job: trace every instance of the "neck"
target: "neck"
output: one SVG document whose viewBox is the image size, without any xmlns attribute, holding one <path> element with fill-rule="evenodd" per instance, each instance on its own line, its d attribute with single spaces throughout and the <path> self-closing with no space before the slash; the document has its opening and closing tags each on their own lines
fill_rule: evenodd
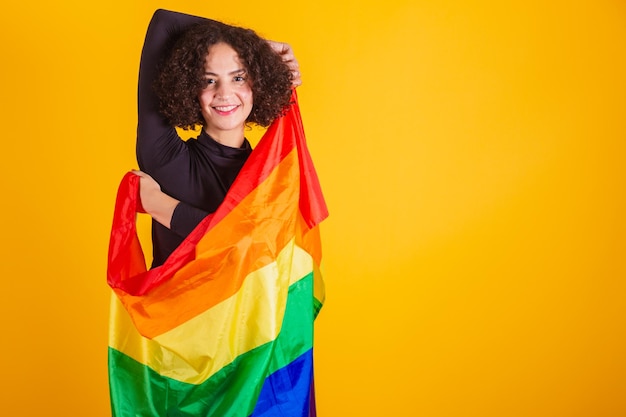
<svg viewBox="0 0 626 417">
<path fill-rule="evenodd" d="M 245 138 L 243 130 L 241 132 L 223 131 L 215 131 L 211 130 L 207 127 L 205 127 L 205 131 L 212 139 L 221 144 L 226 146 L 235 148 L 239 148 L 243 145 Z"/>
</svg>

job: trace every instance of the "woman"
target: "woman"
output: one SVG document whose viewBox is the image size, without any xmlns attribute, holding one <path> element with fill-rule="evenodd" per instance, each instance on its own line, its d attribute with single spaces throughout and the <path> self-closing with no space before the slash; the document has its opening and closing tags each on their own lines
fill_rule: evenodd
<svg viewBox="0 0 626 417">
<path fill-rule="evenodd" d="M 292 88 L 300 85 L 299 68 L 289 45 L 263 40 L 252 31 L 193 16 L 158 9 L 150 22 L 141 57 L 138 92 L 138 115 L 137 156 L 140 169 L 140 196 L 143 207 L 152 217 L 153 267 L 163 264 L 167 258 L 204 217 L 217 209 L 250 153 L 251 147 L 244 135 L 245 124 L 250 123 L 267 126 L 280 115 L 289 103 Z M 202 131 L 198 137 L 185 142 L 178 136 L 175 127 L 188 129 L 202 124 Z"/>
<path fill-rule="evenodd" d="M 110 245 L 109 282 L 116 291 L 112 301 L 109 341 L 109 375 L 113 416 L 244 416 L 259 415 L 314 416 L 313 369 L 313 321 L 323 301 L 323 287 L 320 283 L 318 224 L 327 214 L 319 186 L 303 142 L 303 132 L 291 132 L 290 140 L 263 141 L 246 170 L 250 182 L 239 181 L 237 191 L 250 185 L 265 203 L 268 195 L 292 197 L 282 204 L 290 208 L 277 217 L 252 214 L 246 204 L 239 204 L 213 229 L 203 235 L 200 242 L 226 246 L 224 251 L 190 260 L 176 254 L 167 259 L 200 222 L 219 207 L 252 150 L 244 135 L 247 122 L 267 126 L 289 106 L 289 113 L 274 126 L 299 125 L 298 105 L 289 105 L 293 87 L 300 84 L 298 66 L 288 45 L 264 41 L 251 31 L 192 16 L 157 10 L 148 29 L 140 63 L 137 149 L 141 205 L 153 218 L 154 266 L 165 265 L 146 272 L 142 254 L 135 258 L 138 244 L 133 230 L 129 235 L 127 224 L 135 221 L 136 187 L 124 195 L 123 208 L 132 200 L 132 213 L 121 222 L 114 221 L 112 236 L 124 236 Z M 299 175 L 299 181 L 255 181 L 264 162 L 273 162 L 267 143 L 292 149 L 272 170 L 287 178 Z M 184 142 L 174 127 L 189 128 L 199 124 L 203 127 L 198 137 Z M 235 233 L 242 212 L 250 228 Z M 251 269 L 240 267 L 242 259 L 250 261 Z M 131 176 L 134 188 L 138 179 Z"/>
</svg>

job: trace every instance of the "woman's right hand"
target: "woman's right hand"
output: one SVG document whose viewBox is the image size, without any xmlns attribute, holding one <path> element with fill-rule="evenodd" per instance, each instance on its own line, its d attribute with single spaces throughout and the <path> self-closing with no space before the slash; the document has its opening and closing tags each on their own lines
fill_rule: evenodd
<svg viewBox="0 0 626 417">
<path fill-rule="evenodd" d="M 300 72 L 299 64 L 296 58 L 290 45 L 286 43 L 279 42 L 267 40 L 268 43 L 272 48 L 282 59 L 284 63 L 288 66 L 291 71 L 293 78 L 292 82 L 292 86 L 295 88 L 302 85 L 301 73 Z"/>
</svg>

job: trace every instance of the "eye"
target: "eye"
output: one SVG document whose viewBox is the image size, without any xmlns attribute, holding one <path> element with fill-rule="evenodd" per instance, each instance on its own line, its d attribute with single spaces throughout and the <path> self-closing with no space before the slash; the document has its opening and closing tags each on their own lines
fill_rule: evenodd
<svg viewBox="0 0 626 417">
<path fill-rule="evenodd" d="M 235 82 L 241 84 L 245 83 L 247 79 L 246 74 L 243 70 L 242 72 L 236 75 L 234 75 L 233 80 Z"/>
<path fill-rule="evenodd" d="M 208 88 L 213 86 L 216 84 L 216 80 L 212 78 L 205 78 L 203 81 L 203 88 Z"/>
</svg>

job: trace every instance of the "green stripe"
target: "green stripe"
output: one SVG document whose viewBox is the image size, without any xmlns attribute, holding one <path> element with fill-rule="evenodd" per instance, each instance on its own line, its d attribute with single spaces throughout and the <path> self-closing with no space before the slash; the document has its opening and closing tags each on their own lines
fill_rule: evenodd
<svg viewBox="0 0 626 417">
<path fill-rule="evenodd" d="M 290 286 L 285 313 L 280 333 L 276 339 L 241 355 L 206 381 L 198 385 L 189 384 L 159 375 L 151 369 L 114 349 L 109 347 L 109 379 L 113 416 L 117 417 L 208 416 L 224 417 L 249 416 L 253 411 L 258 396 L 266 376 L 287 365 L 313 346 L 313 319 L 321 304 L 313 298 L 313 275 L 312 273 Z"/>
<path fill-rule="evenodd" d="M 323 305 L 323 303 L 316 298 L 313 298 L 313 318 L 315 319 L 319 313 Z"/>
</svg>

